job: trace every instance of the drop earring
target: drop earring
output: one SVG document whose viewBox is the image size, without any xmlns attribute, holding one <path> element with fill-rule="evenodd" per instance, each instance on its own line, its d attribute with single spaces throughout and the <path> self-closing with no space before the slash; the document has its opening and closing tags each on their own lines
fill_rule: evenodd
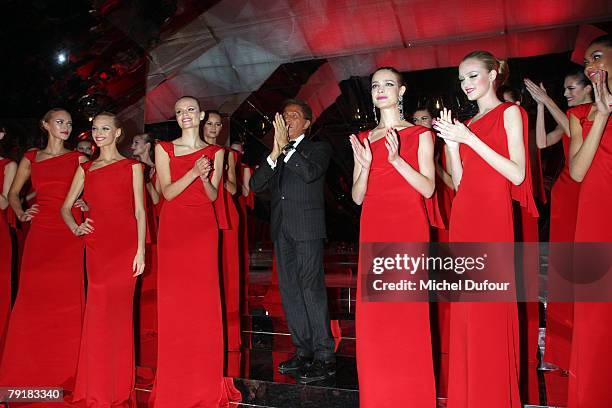
<svg viewBox="0 0 612 408">
<path fill-rule="evenodd" d="M 378 120 L 376 111 L 376 107 L 374 106 L 373 105 L 373 110 L 375 123 L 379 124 L 378 123 Z"/>
<path fill-rule="evenodd" d="M 405 120 L 403 112 L 403 97 L 404 96 L 400 95 L 397 102 L 397 108 L 398 106 L 400 120 L 403 121 Z"/>
</svg>

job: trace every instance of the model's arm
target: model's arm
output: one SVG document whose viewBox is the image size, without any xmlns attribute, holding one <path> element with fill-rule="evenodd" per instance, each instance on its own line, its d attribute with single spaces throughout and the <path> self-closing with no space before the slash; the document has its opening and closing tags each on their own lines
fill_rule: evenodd
<svg viewBox="0 0 612 408">
<path fill-rule="evenodd" d="M 17 170 L 17 163 L 10 161 L 4 168 L 4 177 L 3 184 L 0 191 L 0 210 L 5 210 L 9 206 L 8 195 L 11 185 L 15 177 Z"/>
<path fill-rule="evenodd" d="M 20 193 L 23 187 L 30 177 L 31 171 L 31 165 L 30 160 L 25 156 L 20 162 L 13 180 L 8 192 L 8 201 L 18 219 L 23 222 L 30 221 L 38 212 L 38 205 L 35 204 L 25 211 L 23 210 L 19 196 Z"/>
<path fill-rule="evenodd" d="M 578 119 L 574 115 L 570 115 L 570 132 L 571 136 L 570 149 L 570 175 L 573 180 L 582 182 L 591 165 L 600 143 L 603 134 L 612 111 L 612 96 L 607 84 L 607 76 L 605 71 L 600 71 L 598 75 L 595 77 L 594 88 L 596 111 L 592 126 L 583 142 L 582 133 L 582 127 Z"/>
<path fill-rule="evenodd" d="M 161 192 L 166 200 L 170 201 L 180 194 L 201 175 L 198 169 L 198 165 L 203 163 L 202 158 L 198 159 L 194 165 L 194 167 L 188 171 L 180 178 L 174 182 L 171 182 L 170 167 L 170 160 L 168 154 L 159 143 L 155 148 L 156 166 L 156 170 L 160 184 Z"/>
<path fill-rule="evenodd" d="M 544 109 L 544 105 L 539 103 L 537 109 L 536 124 L 536 144 L 539 149 L 542 149 L 555 144 L 561 140 L 564 133 L 563 128 L 558 124 L 553 131 L 547 133 L 545 128 Z M 570 122 L 565 118 L 568 123 Z"/>
<path fill-rule="evenodd" d="M 84 172 L 83 168 L 79 166 L 76 171 L 73 178 L 69 191 L 61 208 L 61 215 L 65 223 L 74 235 L 79 236 L 91 233 L 95 230 L 92 225 L 93 220 L 87 218 L 83 223 L 79 224 L 76 222 L 72 213 L 72 208 L 75 202 L 82 193 L 84 185 Z"/>
<path fill-rule="evenodd" d="M 452 124 L 447 120 L 440 120 L 436 121 L 436 126 L 441 132 L 444 137 L 457 142 L 467 144 L 484 160 L 499 173 L 515 185 L 520 185 L 523 181 L 525 177 L 525 148 L 523 134 L 523 126 L 521 114 L 518 106 L 511 106 L 504 111 L 504 126 L 506 133 L 509 155 L 508 159 L 494 150 L 472 132 L 462 123 L 455 120 Z"/>
<path fill-rule="evenodd" d="M 354 163 L 352 192 L 352 200 L 358 205 L 362 205 L 367 189 L 370 168 L 372 161 L 372 154 L 369 139 L 364 137 L 363 145 L 354 134 L 349 138 L 353 152 Z"/>
<path fill-rule="evenodd" d="M 134 259 L 132 267 L 133 275 L 134 277 L 143 273 L 145 266 L 145 252 L 146 230 L 146 214 L 144 206 L 144 177 L 142 165 L 140 163 L 132 165 L 133 194 L 134 200 L 134 213 L 137 223 L 137 252 Z"/>
<path fill-rule="evenodd" d="M 206 194 L 211 201 L 215 201 L 218 196 L 218 191 L 223 170 L 224 162 L 224 150 L 220 150 L 215 153 L 214 160 L 214 165 L 211 169 L 211 165 L 207 160 L 205 169 L 200 177 L 202 181 Z M 210 178 L 208 176 L 211 170 L 213 172 Z"/>
<path fill-rule="evenodd" d="M 397 131 L 395 129 L 387 133 L 385 142 L 388 152 L 388 160 L 393 166 L 411 186 L 426 198 L 430 198 L 435 189 L 435 167 L 433 158 L 434 148 L 431 132 L 429 131 L 424 132 L 419 135 L 418 157 L 419 169 L 415 169 L 400 156 L 399 151 L 399 139 Z"/>
<path fill-rule="evenodd" d="M 244 167 L 243 172 L 242 194 L 245 198 L 246 197 L 250 194 L 250 191 L 251 169 L 248 167 Z"/>
<path fill-rule="evenodd" d="M 224 188 L 232 195 L 236 194 L 237 190 L 236 175 L 236 158 L 235 154 L 230 151 L 228 154 L 228 163 L 227 178 L 224 184 Z"/>
</svg>

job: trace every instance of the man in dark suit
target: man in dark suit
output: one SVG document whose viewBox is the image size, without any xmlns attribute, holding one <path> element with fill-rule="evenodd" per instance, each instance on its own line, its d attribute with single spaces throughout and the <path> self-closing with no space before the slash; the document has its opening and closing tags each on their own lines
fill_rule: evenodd
<svg viewBox="0 0 612 408">
<path fill-rule="evenodd" d="M 306 102 L 292 98 L 284 103 L 282 115 L 277 113 L 274 122 L 275 133 L 273 150 L 254 173 L 250 181 L 251 189 L 257 193 L 268 189 L 271 194 L 271 234 L 276 254 L 281 297 L 289 328 L 296 351 L 295 356 L 279 365 L 280 373 L 296 373 L 300 382 L 305 383 L 323 380 L 335 374 L 334 341 L 331 334 L 323 267 L 324 240 L 326 236 L 324 201 L 324 181 L 331 154 L 331 147 L 328 143 L 309 141 L 305 134 L 311 124 L 312 111 Z"/>
</svg>

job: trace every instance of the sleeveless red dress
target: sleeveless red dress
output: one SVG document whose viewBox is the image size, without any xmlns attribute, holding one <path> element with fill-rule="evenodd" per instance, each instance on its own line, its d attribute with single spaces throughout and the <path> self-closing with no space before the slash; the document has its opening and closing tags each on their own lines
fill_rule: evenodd
<svg viewBox="0 0 612 408">
<path fill-rule="evenodd" d="M 569 172 L 569 155 L 570 137 L 564 134 L 562 140 L 565 160 L 563 170 L 553 186 L 551 193 L 550 226 L 550 242 L 574 242 L 578 200 L 581 185 L 571 178 Z M 548 302 L 546 310 L 546 338 L 545 361 L 553 364 L 565 370 L 569 369 L 571 350 L 574 304 L 570 302 Z M 547 400 L 549 404 L 567 406 L 567 381 L 556 375 L 549 375 L 546 382 L 547 390 Z M 550 253 L 550 259 L 554 258 L 556 248 L 552 247 Z M 549 261 L 549 268 L 552 268 L 555 262 Z"/>
<path fill-rule="evenodd" d="M 138 302 L 138 314 L 139 336 L 138 342 L 137 365 L 153 369 L 156 365 L 157 345 L 157 235 L 159 216 L 159 212 L 163 203 L 163 197 L 160 193 L 158 203 L 154 205 L 148 191 L 145 191 L 145 196 L 147 216 L 148 241 L 146 247 L 146 263 L 145 270 L 141 277 L 140 285 L 136 287 L 139 291 Z M 151 184 L 155 187 L 157 176 L 154 168 L 145 168 L 145 171 L 149 171 L 151 175 L 150 180 Z"/>
<path fill-rule="evenodd" d="M 517 303 L 480 303 L 458 302 L 451 305 L 448 408 L 510 408 L 521 407 L 519 392 L 519 337 Z M 526 154 L 526 178 L 520 186 L 513 186 L 508 180 L 495 170 L 470 148 L 462 143 L 460 153 L 463 164 L 463 175 L 453 203 L 450 220 L 450 242 L 514 242 L 512 198 L 528 208 L 530 214 L 538 215 L 533 199 L 528 154 Z M 507 137 L 504 125 L 504 111 L 515 104 L 502 103 L 473 123 L 468 123 L 468 127 L 491 148 L 508 158 Z M 527 114 L 519 107 L 522 116 L 524 141 L 527 146 Z M 512 268 L 507 268 L 507 273 L 513 274 Z"/>
<path fill-rule="evenodd" d="M 360 266 L 358 280 L 356 314 L 356 350 L 360 397 L 360 407 L 365 408 L 418 407 L 423 408 L 436 406 L 436 392 L 432 356 L 428 302 L 368 302 L 362 300 L 362 275 Z M 360 222 L 360 243 L 375 242 L 429 242 L 430 219 L 440 222 L 439 213 L 434 220 L 432 200 L 427 200 L 411 186 L 387 160 L 388 152 L 383 138 L 371 144 L 373 158 L 370 170 L 367 189 L 363 204 Z M 418 157 L 419 135 L 430 130 L 420 126 L 412 126 L 399 131 L 400 147 L 400 156 L 414 168 L 418 170 Z M 363 141 L 368 136 L 369 132 L 361 132 L 358 138 Z"/>
<path fill-rule="evenodd" d="M 240 275 L 239 226 L 240 222 L 238 210 L 233 196 L 225 188 L 221 188 L 227 217 L 226 228 L 221 228 L 221 269 L 223 288 L 222 304 L 224 317 L 224 332 L 226 343 L 226 350 L 231 351 L 239 351 L 241 342 L 240 321 Z M 224 177 L 227 178 L 227 155 L 232 154 L 237 161 L 237 153 L 231 149 L 225 148 L 226 155 Z M 236 367 L 227 367 L 233 373 L 228 373 L 229 376 L 239 376 L 239 363 L 236 372 Z M 236 165 L 239 171 L 239 164 Z"/>
<path fill-rule="evenodd" d="M 192 407 L 215 408 L 220 406 L 224 388 L 223 369 L 224 350 L 218 263 L 218 227 L 213 204 L 206 195 L 201 181 L 197 179 L 174 199 L 165 202 L 162 208 L 158 233 L 158 353 L 156 378 L 149 405 L 158 408 Z M 188 155 L 174 156 L 174 145 L 170 142 L 159 142 L 170 158 L 171 182 L 176 181 L 192 168 L 196 160 L 204 155 L 212 160 L 220 147 L 210 145 Z"/>
<path fill-rule="evenodd" d="M 245 313 L 247 312 L 248 300 L 249 296 L 248 291 L 248 285 L 250 264 L 248 216 L 247 208 L 254 209 L 254 194 L 251 190 L 246 198 L 242 193 L 242 186 L 244 182 L 243 177 L 243 171 L 248 168 L 252 175 L 252 169 L 246 164 L 242 162 L 242 155 L 239 154 L 237 161 L 238 201 L 239 220 L 240 238 L 240 250 L 242 299 L 241 306 L 241 310 Z"/>
<path fill-rule="evenodd" d="M 18 295 L 10 317 L 4 352 L 0 366 L 0 386 L 61 386 L 69 391 L 73 388 L 78 356 L 84 305 L 84 282 L 83 261 L 84 245 L 83 240 L 74 236 L 66 226 L 60 214 L 60 209 L 68 192 L 81 155 L 75 151 L 38 162 L 36 160 L 37 150 L 29 150 L 23 160 L 31 161 L 31 177 L 33 188 L 37 193 L 36 200 L 40 211 L 33 217 L 26 240 L 21 265 Z M 75 218 L 81 214 L 80 210 L 74 209 Z"/>
<path fill-rule="evenodd" d="M 88 279 L 87 298 L 73 401 L 84 407 L 136 407 L 134 388 L 135 377 L 134 364 L 133 298 L 136 279 L 133 275 L 132 266 L 138 247 L 137 223 L 134 214 L 133 172 L 132 167 L 139 162 L 129 159 L 124 159 L 91 171 L 92 161 L 82 164 L 85 174 L 83 198 L 90 208 L 88 217 L 93 220 L 94 232 L 85 236 L 87 275 Z"/>
<path fill-rule="evenodd" d="M 2 357 L 6 332 L 8 324 L 11 306 L 11 283 L 12 257 L 12 241 L 10 233 L 8 215 L 11 210 L 9 206 L 5 209 L 0 211 L 0 361 Z M 0 190 L 4 184 L 5 171 L 6 167 L 12 160 L 5 158 L 0 161 Z"/>
<path fill-rule="evenodd" d="M 588 408 L 612 406 L 612 394 L 610 390 L 611 376 L 607 368 L 612 366 L 612 353 L 609 342 L 612 337 L 612 303 L 597 303 L 577 302 L 574 307 L 574 322 L 570 368 L 568 400 L 568 408 Z M 612 242 L 612 217 L 608 214 L 612 204 L 612 122 L 609 118 L 592 163 L 581 184 L 577 210 L 575 242 Z M 584 104 L 571 109 L 569 113 L 579 119 L 582 126 L 582 135 L 585 139 L 594 124 L 588 117 L 592 104 Z"/>
<path fill-rule="evenodd" d="M 520 383 L 521 395 L 523 402 L 536 405 L 540 403 L 539 396 L 538 369 L 539 335 L 539 302 L 518 302 L 520 346 L 521 350 L 520 357 Z M 515 241 L 526 243 L 522 248 L 521 257 L 524 271 L 522 279 L 524 289 L 534 291 L 538 284 L 540 257 L 539 248 L 534 244 L 539 242 L 539 232 L 538 215 L 531 214 L 528 208 L 515 204 L 514 208 L 515 224 Z M 534 198 L 544 205 L 548 201 L 545 193 L 540 155 L 540 149 L 536 146 L 535 132 L 528 132 L 525 148 L 529 156 L 529 162 L 530 166 L 525 177 L 530 177 Z"/>
<path fill-rule="evenodd" d="M 439 361 L 434 362 L 437 364 L 436 370 L 438 378 L 437 384 L 438 396 L 443 398 L 447 398 L 448 382 L 448 359 L 450 335 L 449 331 L 450 319 L 450 302 L 439 301 L 435 303 L 436 323 L 434 327 L 433 337 L 434 355 L 439 354 Z M 435 194 L 444 225 L 448 226 L 449 222 L 453 199 L 455 195 L 455 190 L 445 184 L 442 178 L 436 174 L 436 187 Z M 446 169 L 446 153 L 444 143 L 442 139 L 436 139 L 436 148 L 440 151 L 438 159 L 438 163 L 442 168 Z M 449 242 L 449 232 L 448 228 L 434 228 L 433 231 L 436 242 L 444 243 Z"/>
</svg>

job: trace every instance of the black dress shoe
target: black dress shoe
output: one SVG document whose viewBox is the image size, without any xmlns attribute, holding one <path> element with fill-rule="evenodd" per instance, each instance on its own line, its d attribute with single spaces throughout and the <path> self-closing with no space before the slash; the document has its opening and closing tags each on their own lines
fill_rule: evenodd
<svg viewBox="0 0 612 408">
<path fill-rule="evenodd" d="M 291 359 L 281 362 L 278 367 L 278 371 L 282 374 L 292 373 L 303 369 L 307 367 L 311 364 L 312 360 L 311 358 L 295 354 Z"/>
<path fill-rule="evenodd" d="M 336 373 L 336 365 L 335 361 L 330 361 L 314 360 L 312 364 L 301 372 L 299 376 L 299 383 L 306 384 L 319 381 L 322 381 L 334 376 Z"/>
</svg>

